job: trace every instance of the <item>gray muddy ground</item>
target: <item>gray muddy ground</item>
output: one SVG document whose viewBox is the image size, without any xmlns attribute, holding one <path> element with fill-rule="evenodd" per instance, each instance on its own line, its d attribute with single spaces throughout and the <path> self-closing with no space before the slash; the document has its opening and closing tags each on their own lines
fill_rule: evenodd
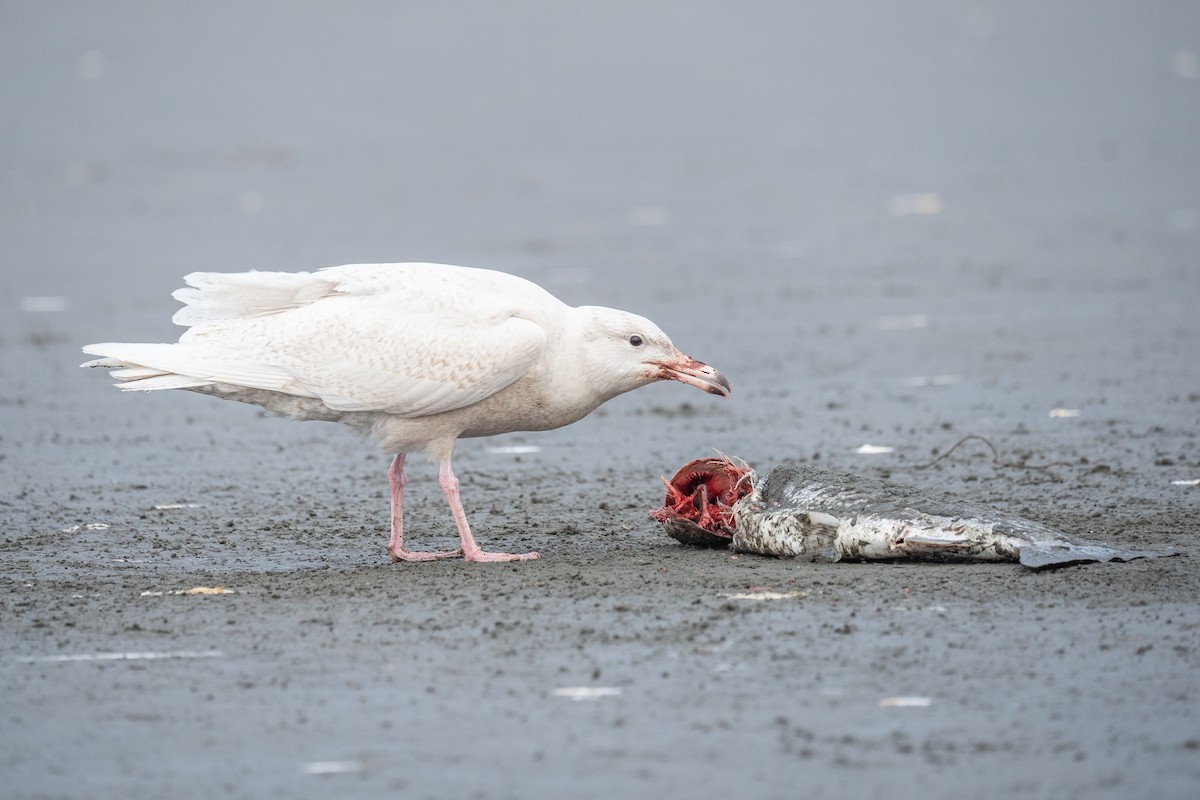
<svg viewBox="0 0 1200 800">
<path fill-rule="evenodd" d="M 1193 3 L 574 4 L 7 4 L 0 5 L 0 581 L 0 769 L 5 797 L 606 797 L 1191 798 L 1200 794 L 1200 563 L 1195 542 L 1200 491 L 1200 12 Z M 460 443 L 456 460 L 468 513 L 486 546 L 541 550 L 543 561 L 518 565 L 392 564 L 386 559 L 387 458 L 336 426 L 269 419 L 253 408 L 186 393 L 120 396 L 101 372 L 76 369 L 88 341 L 173 339 L 171 291 L 190 270 L 293 269 L 392 260 L 436 260 L 509 270 L 539 282 L 570 302 L 618 306 L 653 317 L 684 350 L 721 368 L 735 388 L 726 402 L 675 384 L 639 389 L 564 430 Z M 1013 565 L 809 564 L 685 548 L 664 536 L 645 512 L 661 500 L 660 476 L 717 448 L 765 470 L 789 458 L 957 493 L 1102 542 L 1183 550 L 1183 557 L 1035 573 Z M 412 464 L 408 520 L 414 546 L 445 546 L 454 534 L 430 464 Z M 988 437 L 1008 461 L 1067 462 L 1045 471 L 996 467 L 977 441 L 928 469 L 916 468 L 968 432 Z M 195 587 L 225 587 L 231 594 L 177 594 Z M 762 586 L 782 599 L 738 599 Z"/>
</svg>

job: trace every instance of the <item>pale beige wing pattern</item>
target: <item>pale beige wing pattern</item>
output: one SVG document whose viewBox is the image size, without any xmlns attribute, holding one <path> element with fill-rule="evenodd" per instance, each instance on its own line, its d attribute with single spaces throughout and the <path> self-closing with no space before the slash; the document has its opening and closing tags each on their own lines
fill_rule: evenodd
<svg viewBox="0 0 1200 800">
<path fill-rule="evenodd" d="M 507 308 L 487 312 L 476 304 L 458 314 L 445 311 L 393 313 L 381 297 L 372 303 L 355 297 L 334 297 L 258 322 L 263 329 L 260 347 L 267 352 L 256 359 L 283 371 L 332 409 L 343 411 L 379 411 L 409 417 L 426 416 L 470 406 L 499 391 L 522 377 L 537 363 L 547 346 L 547 334 L 539 324 L 514 316 Z"/>
<path fill-rule="evenodd" d="M 378 411 L 415 418 L 470 406 L 512 384 L 536 364 L 547 346 L 547 332 L 520 312 L 523 303 L 453 280 L 439 282 L 436 303 L 428 292 L 409 286 L 392 291 L 378 283 L 357 293 L 339 288 L 256 316 L 229 315 L 199 322 L 182 336 L 178 344 L 92 344 L 86 351 L 105 357 L 106 365 L 126 368 L 115 373 L 124 389 L 186 388 L 218 383 L 319 399 L 337 411 Z"/>
</svg>

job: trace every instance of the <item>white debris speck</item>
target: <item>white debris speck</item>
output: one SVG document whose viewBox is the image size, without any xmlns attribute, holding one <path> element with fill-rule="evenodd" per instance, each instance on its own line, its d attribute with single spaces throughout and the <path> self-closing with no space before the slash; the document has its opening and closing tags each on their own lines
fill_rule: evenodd
<svg viewBox="0 0 1200 800">
<path fill-rule="evenodd" d="M 1184 486 L 1200 486 L 1200 479 L 1184 479 L 1180 480 L 1173 480 L 1171 485 Z"/>
<path fill-rule="evenodd" d="M 619 696 L 622 692 L 619 687 L 561 687 L 553 690 L 553 696 L 568 698 L 576 701 L 593 700 L 602 698 Z"/>
<path fill-rule="evenodd" d="M 861 454 L 886 454 L 894 452 L 894 447 L 882 446 L 866 443 L 855 450 L 856 453 Z"/>
<path fill-rule="evenodd" d="M 911 193 L 892 196 L 888 205 L 889 213 L 894 216 L 930 215 L 936 215 L 944 212 L 944 205 L 939 193 Z"/>
<path fill-rule="evenodd" d="M 506 446 L 491 446 L 487 448 L 487 452 L 494 454 L 527 454 L 539 452 L 541 448 L 535 445 L 508 445 Z"/>
<path fill-rule="evenodd" d="M 23 663 L 53 663 L 87 661 L 145 660 L 180 659 L 224 657 L 224 652 L 217 650 L 207 651 L 162 651 L 91 653 L 27 657 L 17 659 Z"/>
<path fill-rule="evenodd" d="M 1181 49 L 1174 52 L 1171 59 L 1173 72 L 1180 78 L 1189 79 L 1195 79 L 1200 77 L 1200 60 L 1194 52 L 1186 49 Z"/>
<path fill-rule="evenodd" d="M 806 597 L 809 593 L 806 591 L 790 591 L 786 592 L 768 591 L 752 591 L 754 592 L 731 593 L 718 593 L 718 597 L 735 600 L 766 601 Z"/>
<path fill-rule="evenodd" d="M 93 531 L 110 529 L 110 525 L 106 523 L 88 523 L 84 525 L 75 525 L 62 529 L 61 532 L 66 533 L 74 533 L 84 530 Z"/>
<path fill-rule="evenodd" d="M 1055 408 L 1049 411 L 1049 416 L 1053 418 L 1071 418 L 1081 416 L 1081 410 L 1077 409 L 1059 408 Z"/>
<path fill-rule="evenodd" d="M 883 317 L 878 320 L 878 327 L 883 330 L 914 330 L 927 328 L 929 324 L 929 316 L 922 314 L 907 316 L 901 316 Z"/>
<path fill-rule="evenodd" d="M 930 697 L 912 696 L 902 696 L 898 697 L 888 697 L 882 698 L 879 702 L 880 707 L 926 707 L 930 706 L 932 701 Z"/>
<path fill-rule="evenodd" d="M 167 595 L 224 595 L 238 593 L 234 590 L 222 587 L 209 587 L 199 586 L 186 589 L 181 589 L 166 591 L 156 591 L 150 590 L 141 592 L 139 596 L 148 597 L 155 597 Z"/>
<path fill-rule="evenodd" d="M 308 762 L 302 765 L 303 774 L 315 775 L 336 774 L 358 772 L 365 768 L 365 764 L 360 760 L 343 760 L 339 761 L 322 761 Z"/>
<path fill-rule="evenodd" d="M 662 226 L 668 223 L 670 219 L 670 212 L 667 207 L 660 205 L 644 205 L 631 208 L 628 213 L 629 224 L 640 227 L 653 227 Z"/>
<path fill-rule="evenodd" d="M 46 295 L 44 296 L 25 296 L 20 299 L 20 310 L 26 313 L 56 313 L 68 310 L 69 302 L 67 297 Z"/>
<path fill-rule="evenodd" d="M 81 56 L 77 66 L 78 75 L 82 80 L 91 81 L 101 79 L 107 70 L 107 58 L 101 51 L 93 49 L 85 52 Z"/>
<path fill-rule="evenodd" d="M 158 504 L 153 506 L 153 510 L 174 510 L 196 508 L 201 507 L 200 504 L 194 503 L 167 503 L 165 504 Z"/>
<path fill-rule="evenodd" d="M 245 192 L 241 197 L 239 203 L 241 208 L 245 213 L 252 214 L 257 213 L 263 209 L 264 201 L 262 194 L 257 191 L 251 190 Z"/>
</svg>

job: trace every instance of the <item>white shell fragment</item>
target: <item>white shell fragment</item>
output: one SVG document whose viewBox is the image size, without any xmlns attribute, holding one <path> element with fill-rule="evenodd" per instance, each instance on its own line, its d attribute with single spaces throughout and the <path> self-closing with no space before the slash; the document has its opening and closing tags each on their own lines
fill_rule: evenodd
<svg viewBox="0 0 1200 800">
<path fill-rule="evenodd" d="M 106 523 L 87 523 L 83 525 L 75 525 L 61 529 L 61 532 L 66 533 L 75 533 L 84 530 L 90 531 L 105 530 L 110 528 L 110 525 Z"/>
<path fill-rule="evenodd" d="M 873 455 L 878 454 L 886 454 L 894 452 L 894 448 L 889 446 L 882 446 L 866 443 L 855 450 L 856 453 Z"/>
<path fill-rule="evenodd" d="M 1052 418 L 1073 418 L 1081 415 L 1081 409 L 1055 408 L 1049 411 L 1049 416 Z"/>
<path fill-rule="evenodd" d="M 912 696 L 901 696 L 897 697 L 888 697 L 882 698 L 879 702 L 879 707 L 927 707 L 931 705 L 932 701 L 930 697 Z"/>
<path fill-rule="evenodd" d="M 364 761 L 357 760 L 320 761 L 308 762 L 302 765 L 302 773 L 310 775 L 321 775 L 360 772 L 365 768 Z"/>
<path fill-rule="evenodd" d="M 732 593 L 718 593 L 718 597 L 725 599 L 756 601 L 768 601 L 807 597 L 808 591 L 790 591 L 786 592 L 766 591 L 750 591 L 752 592 Z"/>
<path fill-rule="evenodd" d="M 576 701 L 593 700 L 608 697 L 620 696 L 622 692 L 619 687 L 561 687 L 553 690 L 553 696 L 567 698 Z"/>
<path fill-rule="evenodd" d="M 222 587 L 212 587 L 199 586 L 188 589 L 184 589 L 165 591 L 156 591 L 150 590 L 141 592 L 139 596 L 146 597 L 153 597 L 171 595 L 217 595 L 236 594 L 235 590 L 229 589 Z"/>
</svg>

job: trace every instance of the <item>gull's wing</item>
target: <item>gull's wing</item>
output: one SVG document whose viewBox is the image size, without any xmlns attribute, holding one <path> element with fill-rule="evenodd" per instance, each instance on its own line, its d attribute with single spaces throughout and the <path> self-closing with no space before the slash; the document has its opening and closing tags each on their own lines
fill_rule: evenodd
<svg viewBox="0 0 1200 800">
<path fill-rule="evenodd" d="M 216 383 L 319 399 L 337 411 L 379 411 L 413 418 L 467 407 L 507 387 L 535 366 L 547 347 L 548 333 L 539 321 L 567 310 L 557 300 L 526 281 L 476 270 L 411 265 L 413 269 L 373 266 L 339 267 L 305 276 L 285 273 L 248 273 L 223 282 L 210 273 L 188 278 L 198 289 L 182 291 L 191 311 L 182 321 L 197 323 L 175 344 L 92 344 L 84 351 L 106 357 L 93 364 L 125 367 L 114 373 L 123 389 L 188 388 Z"/>
</svg>

